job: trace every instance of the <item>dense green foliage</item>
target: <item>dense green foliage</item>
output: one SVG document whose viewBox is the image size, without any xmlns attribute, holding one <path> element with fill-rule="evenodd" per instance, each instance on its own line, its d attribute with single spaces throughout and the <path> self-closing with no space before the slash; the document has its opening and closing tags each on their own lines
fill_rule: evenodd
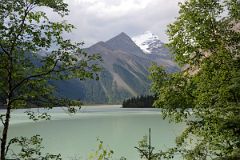
<svg viewBox="0 0 240 160">
<path fill-rule="evenodd" d="M 6 100 L 9 99 L 12 108 L 25 107 L 36 105 L 42 107 L 60 105 L 64 103 L 68 106 L 70 101 L 60 100 L 53 96 L 54 89 L 48 82 L 49 80 L 68 79 L 77 78 L 82 79 L 95 77 L 95 71 L 99 70 L 94 60 L 99 58 L 95 55 L 89 56 L 80 49 L 82 43 L 72 44 L 70 40 L 65 39 L 60 35 L 65 32 L 70 32 L 74 27 L 64 21 L 60 22 L 52 22 L 47 18 L 47 14 L 35 8 L 41 6 L 49 7 L 51 8 L 62 16 L 68 13 L 66 8 L 66 4 L 61 1 L 51 1 L 51 3 L 46 1 L 24 1 L 26 0 L 17 1 L 13 0 L 9 1 L 2 0 L 0 7 L 0 17 L 1 15 L 0 30 L 1 37 L 0 44 L 1 49 L 0 52 L 0 75 L 0 99 L 1 104 L 6 105 Z M 41 57 L 37 52 L 44 52 L 48 55 Z"/>
<path fill-rule="evenodd" d="M 122 106 L 124 108 L 153 108 L 154 99 L 155 100 L 157 99 L 153 96 L 151 95 L 147 95 L 149 96 L 140 96 L 127 99 L 123 101 Z"/>
<path fill-rule="evenodd" d="M 180 14 L 176 21 L 169 26 L 168 34 L 170 38 L 169 47 L 172 48 L 172 52 L 178 63 L 184 67 L 183 71 L 179 73 L 167 74 L 162 68 L 155 65 L 151 68 L 151 77 L 153 81 L 152 89 L 157 96 L 157 100 L 155 101 L 154 106 L 162 108 L 163 116 L 169 117 L 176 122 L 185 122 L 187 126 L 181 136 L 176 139 L 177 146 L 165 153 L 170 157 L 176 154 L 182 155 L 184 159 L 190 160 L 197 159 L 201 160 L 208 159 L 240 159 L 240 62 L 240 2 L 236 0 L 221 1 L 221 0 L 189 0 L 180 5 Z"/>
<path fill-rule="evenodd" d="M 38 135 L 35 135 L 30 138 L 22 137 L 16 137 L 10 140 L 7 150 L 11 156 L 11 158 L 25 160 L 41 160 L 60 160 L 62 159 L 60 154 L 57 154 L 57 155 L 46 153 L 48 154 L 43 154 L 42 151 L 43 148 L 42 143 L 43 139 Z M 13 145 L 16 147 L 14 148 L 18 148 L 19 152 L 14 152 L 11 150 Z"/>
<path fill-rule="evenodd" d="M 98 78 L 96 73 L 100 70 L 97 61 L 100 57 L 97 55 L 87 55 L 84 51 L 80 49 L 82 43 L 73 43 L 69 40 L 62 37 L 62 34 L 70 32 L 74 27 L 73 25 L 69 24 L 64 20 L 60 22 L 51 21 L 43 10 L 50 9 L 61 18 L 68 14 L 67 4 L 62 1 L 64 0 L 52 0 L 48 1 L 44 0 L 0 0 L 0 85 L 0 106 L 4 106 L 6 109 L 6 113 L 0 116 L 3 127 L 1 139 L 1 152 L 0 159 L 4 160 L 6 153 L 7 139 L 11 110 L 13 109 L 25 107 L 42 107 L 69 106 L 69 110 L 69 111 L 74 112 L 74 108 L 70 106 L 80 106 L 80 101 L 75 101 L 62 97 L 60 98 L 55 95 L 55 88 L 48 82 L 51 80 L 59 80 L 77 78 L 81 80 L 88 78 Z M 40 52 L 45 54 L 45 56 L 39 56 Z M 38 118 L 43 116 L 34 116 Z"/>
</svg>

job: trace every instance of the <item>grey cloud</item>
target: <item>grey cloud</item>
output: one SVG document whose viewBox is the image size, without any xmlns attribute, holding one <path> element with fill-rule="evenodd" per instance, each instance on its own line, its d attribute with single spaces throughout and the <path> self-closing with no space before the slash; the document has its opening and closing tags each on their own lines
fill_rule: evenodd
<svg viewBox="0 0 240 160">
<path fill-rule="evenodd" d="M 163 41 L 167 42 L 167 37 L 165 33 L 167 24 L 171 23 L 178 14 L 178 2 L 181 0 L 149 0 L 148 4 L 145 8 L 134 11 L 126 11 L 127 14 L 123 14 L 122 16 L 117 16 L 113 18 L 109 15 L 104 16 L 106 17 L 97 16 L 98 12 L 88 11 L 88 7 L 85 3 L 82 7 L 81 4 L 83 3 L 75 3 L 70 0 L 68 0 L 70 12 L 70 14 L 67 18 L 68 21 L 76 26 L 78 28 L 74 32 L 68 35 L 72 40 L 77 41 L 84 41 L 87 47 L 88 46 L 99 41 L 104 41 L 120 33 L 120 32 L 124 32 L 131 36 L 141 34 L 147 30 L 149 30 L 158 35 Z M 107 0 L 102 0 L 112 5 L 117 5 L 124 1 L 129 1 L 127 0 L 122 0 L 114 1 L 115 3 L 112 3 L 113 1 Z M 75 0 L 79 2 L 82 0 Z"/>
</svg>

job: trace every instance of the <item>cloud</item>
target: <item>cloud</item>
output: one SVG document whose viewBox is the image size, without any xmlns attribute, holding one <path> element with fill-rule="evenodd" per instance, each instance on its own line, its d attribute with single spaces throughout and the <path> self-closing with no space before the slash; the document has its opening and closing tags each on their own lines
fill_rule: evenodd
<svg viewBox="0 0 240 160">
<path fill-rule="evenodd" d="M 86 42 L 86 47 L 98 41 L 104 41 L 120 33 L 120 32 L 124 32 L 131 36 L 134 36 L 142 33 L 147 30 L 149 30 L 156 34 L 160 36 L 163 41 L 167 41 L 167 37 L 165 33 L 167 24 L 171 23 L 178 14 L 178 2 L 184 0 L 65 0 L 65 2 L 69 4 L 70 13 L 68 17 L 66 18 L 70 23 L 74 24 L 77 28 L 73 33 L 68 35 L 68 37 L 75 41 L 82 41 Z"/>
<path fill-rule="evenodd" d="M 108 20 L 112 20 L 124 17 L 132 14 L 141 10 L 143 10 L 153 1 L 151 0 L 113 0 L 65 0 L 69 5 L 71 11 L 76 13 L 75 11 L 84 15 L 88 15 L 89 16 L 94 17 L 97 19 Z"/>
<path fill-rule="evenodd" d="M 105 19 L 105 18 L 108 19 L 118 18 L 126 15 L 130 13 L 136 12 L 136 11 L 144 9 L 148 5 L 150 1 L 136 0 L 130 0 L 126 1 L 121 0 L 121 1 L 116 0 L 115 3 L 110 3 L 106 1 L 92 0 L 91 1 L 87 1 L 84 5 L 86 5 L 87 6 L 86 11 L 87 13 L 95 15 L 97 17 Z M 78 0 L 78 2 L 85 1 L 87 0 Z"/>
</svg>

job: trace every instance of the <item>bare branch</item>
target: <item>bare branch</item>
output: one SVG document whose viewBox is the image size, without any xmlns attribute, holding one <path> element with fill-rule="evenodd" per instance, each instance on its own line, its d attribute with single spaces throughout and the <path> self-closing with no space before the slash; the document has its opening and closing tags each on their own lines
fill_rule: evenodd
<svg viewBox="0 0 240 160">
<path fill-rule="evenodd" d="M 6 156 L 9 150 L 9 146 L 10 148 L 11 144 L 13 144 L 16 139 L 17 138 L 15 138 L 11 139 L 8 143 L 8 144 L 6 148 L 5 154 Z"/>
<path fill-rule="evenodd" d="M 16 43 L 16 42 L 18 39 L 18 38 L 21 34 L 24 28 L 23 26 L 24 26 L 26 19 L 27 16 L 30 11 L 29 7 L 28 5 L 25 11 L 24 10 L 24 15 L 20 25 L 19 24 L 20 31 L 15 35 L 10 51 L 10 55 L 12 53 L 15 47 Z"/>
<path fill-rule="evenodd" d="M 48 71 L 47 72 L 34 75 L 32 75 L 28 77 L 27 77 L 22 80 L 12 88 L 12 92 L 26 82 L 33 78 L 41 77 L 44 76 L 48 75 L 54 71 L 55 67 L 56 67 L 59 60 L 60 59 L 57 59 L 53 67 Z"/>
<path fill-rule="evenodd" d="M 3 114 L 1 114 L 0 117 L 0 121 L 1 121 L 4 126 L 5 124 L 3 118 L 4 117 L 6 116 Z"/>
<path fill-rule="evenodd" d="M 7 52 L 7 50 L 3 47 L 1 43 L 0 42 L 0 46 L 4 53 L 8 55 L 9 57 L 9 52 Z"/>
<path fill-rule="evenodd" d="M 72 66 L 67 68 L 63 68 L 58 70 L 55 70 L 55 69 L 57 65 L 60 60 L 61 59 L 57 59 L 55 62 L 54 66 L 48 71 L 43 73 L 38 74 L 29 76 L 30 77 L 27 77 L 22 80 L 12 88 L 12 92 L 26 82 L 33 78 L 40 78 L 48 75 L 52 73 L 58 73 L 68 71 L 79 69 L 81 69 L 81 66 Z"/>
</svg>

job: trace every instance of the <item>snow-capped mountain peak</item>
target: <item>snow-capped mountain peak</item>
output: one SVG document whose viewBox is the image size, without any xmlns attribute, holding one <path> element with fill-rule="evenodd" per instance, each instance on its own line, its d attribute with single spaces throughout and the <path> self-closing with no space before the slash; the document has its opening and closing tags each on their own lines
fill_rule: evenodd
<svg viewBox="0 0 240 160">
<path fill-rule="evenodd" d="M 162 47 L 163 44 L 157 35 L 154 34 L 150 31 L 146 31 L 145 33 L 134 37 L 132 37 L 132 39 L 136 44 L 137 45 L 145 52 L 143 53 L 150 54 L 151 54 L 153 50 L 157 49 Z"/>
</svg>

